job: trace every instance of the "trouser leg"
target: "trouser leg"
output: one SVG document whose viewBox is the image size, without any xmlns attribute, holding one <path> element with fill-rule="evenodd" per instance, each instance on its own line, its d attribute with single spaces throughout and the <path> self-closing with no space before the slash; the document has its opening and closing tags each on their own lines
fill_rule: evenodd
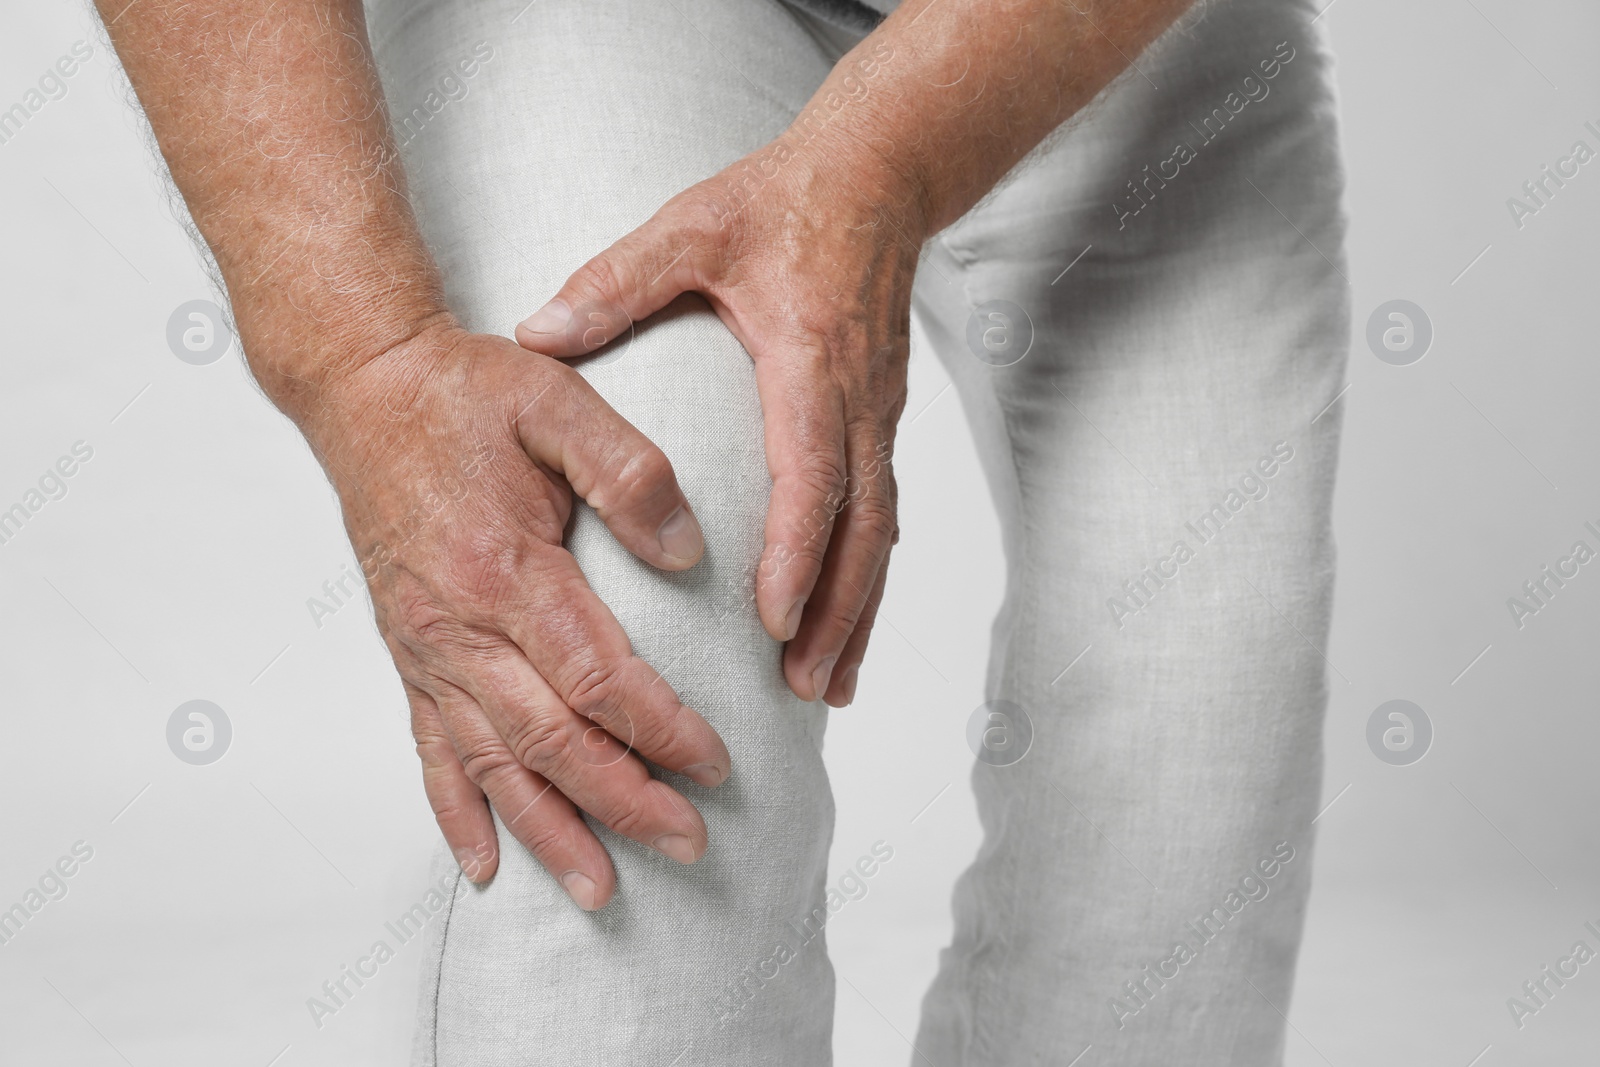
<svg viewBox="0 0 1600 1067">
<path fill-rule="evenodd" d="M 1018 705 L 1032 725 L 1031 750 L 1013 764 L 1020 724 L 994 719 L 1000 749 L 973 771 L 985 842 L 955 893 L 955 936 L 925 1003 L 914 1062 L 945 1067 L 1070 1062 L 1092 1044 L 1083 1064 L 1265 1066 L 1279 1062 L 1311 861 L 1333 568 L 1329 515 L 1337 446 L 1337 408 L 1317 417 L 1342 386 L 1347 324 L 1340 172 L 1326 56 L 1306 4 L 1215 3 L 1167 36 L 1073 128 L 1024 165 L 1014 179 L 933 245 L 918 282 L 918 312 L 960 390 L 1001 516 L 1010 585 L 994 634 L 988 696 Z M 1194 158 L 1161 167 L 1186 142 Z"/>
<path fill-rule="evenodd" d="M 706 559 L 689 573 L 661 573 L 627 555 L 589 509 L 579 507 L 568 545 L 645 660 L 719 731 L 732 752 L 733 776 L 715 791 L 670 778 L 705 814 L 711 845 L 703 861 L 685 868 L 597 827 L 618 869 L 617 897 L 600 913 L 582 914 L 502 827 L 502 864 L 490 886 L 462 891 L 437 930 L 422 1007 L 417 1062 L 440 1065 L 776 1064 L 809 1067 L 830 1062 L 833 979 L 820 930 L 833 808 L 820 752 L 826 708 L 795 699 L 780 674 L 780 646 L 761 629 L 751 595 L 769 489 L 760 413 L 750 358 L 702 301 L 687 297 L 580 369 L 604 397 L 666 452 L 706 534 Z M 819 42 L 780 4 L 730 0 L 696 4 L 505 0 L 491 3 L 396 3 L 373 8 L 374 37 L 422 226 L 444 272 L 451 305 L 470 328 L 503 334 L 551 295 L 572 270 L 644 220 L 666 199 L 781 133 L 831 67 Z"/>
</svg>

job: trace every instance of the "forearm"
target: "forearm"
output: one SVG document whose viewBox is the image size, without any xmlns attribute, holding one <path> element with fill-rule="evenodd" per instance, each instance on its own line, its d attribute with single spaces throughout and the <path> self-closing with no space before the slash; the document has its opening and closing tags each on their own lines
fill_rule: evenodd
<svg viewBox="0 0 1600 1067">
<path fill-rule="evenodd" d="M 936 233 L 965 213 L 1035 146 L 1086 105 L 1195 1 L 1191 0 L 905 0 L 884 23 L 838 64 L 792 128 L 793 140 L 824 144 L 857 172 L 853 180 L 879 183 L 897 205 L 922 218 L 926 233 Z"/>
<path fill-rule="evenodd" d="M 373 356 L 447 317 L 435 267 L 415 227 L 370 54 L 359 0 L 96 0 L 179 190 L 222 271 L 247 361 L 271 398 L 304 428 L 323 403 L 327 387 Z"/>
</svg>

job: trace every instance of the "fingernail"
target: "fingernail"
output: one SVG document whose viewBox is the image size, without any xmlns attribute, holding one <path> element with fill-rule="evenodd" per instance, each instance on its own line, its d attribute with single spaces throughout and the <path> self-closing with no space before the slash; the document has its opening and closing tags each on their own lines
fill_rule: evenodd
<svg viewBox="0 0 1600 1067">
<path fill-rule="evenodd" d="M 477 855 L 472 849 L 464 848 L 456 848 L 454 852 L 454 856 L 462 870 L 469 880 L 477 884 L 484 865 Z"/>
<path fill-rule="evenodd" d="M 801 597 L 792 604 L 785 617 L 785 640 L 792 640 L 798 631 L 805 604 L 807 598 Z"/>
<path fill-rule="evenodd" d="M 854 665 L 847 670 L 841 678 L 841 682 L 844 692 L 843 702 L 841 706 L 847 706 L 854 702 L 858 678 L 859 665 Z"/>
<path fill-rule="evenodd" d="M 812 676 L 814 691 L 814 699 L 822 699 L 828 686 L 835 660 L 834 656 L 821 661 L 814 670 Z"/>
<path fill-rule="evenodd" d="M 571 310 L 564 300 L 555 298 L 519 324 L 519 328 L 538 335 L 549 335 L 561 333 L 567 328 L 572 319 Z"/>
<path fill-rule="evenodd" d="M 707 787 L 714 787 L 720 785 L 729 775 L 720 767 L 712 763 L 700 763 L 684 768 L 682 773 L 689 777 L 698 784 Z"/>
<path fill-rule="evenodd" d="M 594 881 L 580 871 L 572 870 L 560 876 L 560 881 L 567 893 L 580 908 L 586 911 L 592 911 L 596 909 L 597 887 Z"/>
<path fill-rule="evenodd" d="M 663 553 L 674 560 L 689 562 L 698 560 L 704 548 L 701 528 L 691 512 L 685 506 L 679 506 L 658 530 L 658 540 Z"/>
<path fill-rule="evenodd" d="M 658 851 L 682 864 L 692 864 L 696 859 L 692 843 L 687 836 L 679 834 L 667 834 L 656 838 L 651 845 Z"/>
</svg>

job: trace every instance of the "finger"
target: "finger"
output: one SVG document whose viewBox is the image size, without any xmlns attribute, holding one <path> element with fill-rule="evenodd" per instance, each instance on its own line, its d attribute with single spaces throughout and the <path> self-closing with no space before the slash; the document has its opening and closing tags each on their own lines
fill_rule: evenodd
<svg viewBox="0 0 1600 1067">
<path fill-rule="evenodd" d="M 467 693 L 441 680 L 438 702 L 442 717 L 467 776 L 485 793 L 507 829 L 559 883 L 578 906 L 591 911 L 603 906 L 615 891 L 615 871 L 605 850 L 574 805 L 545 779 L 522 766 Z"/>
<path fill-rule="evenodd" d="M 661 309 L 679 294 L 703 287 L 713 248 L 703 226 L 693 224 L 681 204 L 669 203 L 655 216 L 579 268 L 550 301 L 516 327 L 514 339 L 526 349 L 557 357 L 584 356 L 626 332 L 633 324 Z"/>
<path fill-rule="evenodd" d="M 824 697 L 829 706 L 844 707 L 854 702 L 859 673 L 884 593 L 890 556 L 886 555 L 853 631 L 840 654 Z"/>
<path fill-rule="evenodd" d="M 518 609 L 507 613 L 497 623 L 522 652 L 539 677 L 538 684 L 552 688 L 561 705 L 606 730 L 653 763 L 683 774 L 705 788 L 720 785 L 731 774 L 731 757 L 722 739 L 704 718 L 681 701 L 671 685 L 653 667 L 635 655 L 627 636 L 607 605 L 590 588 L 575 559 L 562 547 L 535 547 L 526 563 Z"/>
<path fill-rule="evenodd" d="M 594 723 L 574 713 L 514 646 L 507 641 L 500 651 L 484 656 L 461 677 L 447 678 L 470 696 L 494 729 L 496 745 L 502 745 L 518 763 L 550 783 L 578 807 L 618 833 L 646 845 L 682 864 L 693 863 L 703 855 L 708 844 L 705 822 L 691 804 L 663 782 L 654 779 L 629 746 Z"/>
<path fill-rule="evenodd" d="M 882 570 L 895 533 L 895 492 L 888 460 L 875 458 L 887 454 L 877 433 L 863 429 L 851 432 L 850 465 L 845 487 L 845 505 L 833 529 L 821 575 L 806 608 L 800 629 L 785 651 L 784 668 L 792 689 L 803 699 L 821 699 L 827 691 L 839 659 L 868 602 L 868 594 Z"/>
<path fill-rule="evenodd" d="M 433 697 L 408 682 L 403 682 L 410 705 L 412 728 L 418 754 L 422 763 L 424 788 L 437 822 L 462 871 L 474 884 L 484 884 L 494 876 L 498 865 L 498 853 L 493 822 L 483 793 L 468 776 L 456 754 Z"/>
<path fill-rule="evenodd" d="M 624 546 L 643 560 L 663 569 L 680 570 L 693 566 L 705 551 L 702 531 L 678 483 L 670 461 L 656 445 L 611 407 L 583 378 L 570 369 L 547 363 L 554 377 L 541 395 L 517 414 L 516 427 L 523 448 L 534 461 L 562 474 L 574 489 L 597 513 Z"/>
<path fill-rule="evenodd" d="M 768 464 L 773 482 L 765 530 L 765 546 L 757 574 L 756 605 L 764 626 L 776 640 L 794 639 L 822 569 L 837 515 L 845 502 L 846 463 L 842 398 L 826 373 L 818 368 L 819 354 L 787 352 L 778 357 L 756 360 L 757 381 L 762 403 Z"/>
</svg>

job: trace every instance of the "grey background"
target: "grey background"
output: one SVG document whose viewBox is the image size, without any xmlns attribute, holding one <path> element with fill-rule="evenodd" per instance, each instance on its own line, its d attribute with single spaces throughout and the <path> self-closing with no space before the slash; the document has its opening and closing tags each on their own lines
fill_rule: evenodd
<svg viewBox="0 0 1600 1067">
<path fill-rule="evenodd" d="M 9 907 L 80 839 L 94 855 L 0 953 L 0 1059 L 21 1064 L 395 1064 L 408 1044 L 417 948 L 407 945 L 337 1015 L 314 1028 L 304 1002 L 425 892 L 425 859 L 434 842 L 395 679 L 361 602 L 314 626 L 305 602 L 351 561 L 331 494 L 305 447 L 245 377 L 237 350 L 204 367 L 175 359 L 165 338 L 172 309 L 212 294 L 126 106 L 123 83 L 82 8 L 6 1 L 0 8 L 0 108 L 9 107 L 78 39 L 97 53 L 0 151 L 6 388 L 0 394 L 0 509 L 11 506 L 80 439 L 95 453 L 0 554 L 5 774 L 0 775 L 0 908 Z M 1519 231 L 1505 206 L 1521 185 L 1600 123 L 1600 9 L 1573 0 L 1338 0 L 1325 15 L 1338 54 L 1348 166 L 1355 318 L 1336 518 L 1341 564 L 1330 663 L 1328 761 L 1308 929 L 1290 1021 L 1289 1064 L 1567 1064 L 1594 1055 L 1600 964 L 1588 965 L 1519 1032 L 1505 999 L 1600 926 L 1596 689 L 1600 562 L 1590 564 L 1519 631 L 1505 600 L 1600 523 L 1594 254 L 1600 214 L 1600 161 L 1589 165 Z M 980 702 L 987 635 L 1002 576 L 996 529 L 958 404 L 932 355 L 914 351 L 911 398 L 898 452 L 905 532 L 856 706 L 834 714 L 827 747 L 839 803 L 834 865 L 841 868 L 883 838 L 896 856 L 829 929 L 839 981 L 837 1045 L 842 1066 L 906 1061 L 920 997 L 949 933 L 949 886 L 976 849 L 965 726 Z M 1367 313 L 1394 298 L 1424 307 L 1436 332 L 1427 358 L 1403 368 L 1380 363 L 1363 343 Z M 1435 727 L 1431 752 L 1409 767 L 1385 764 L 1367 748 L 1367 718 L 1391 698 L 1417 702 Z M 216 702 L 232 721 L 231 750 L 206 767 L 181 762 L 166 746 L 168 716 L 195 698 Z"/>
</svg>

